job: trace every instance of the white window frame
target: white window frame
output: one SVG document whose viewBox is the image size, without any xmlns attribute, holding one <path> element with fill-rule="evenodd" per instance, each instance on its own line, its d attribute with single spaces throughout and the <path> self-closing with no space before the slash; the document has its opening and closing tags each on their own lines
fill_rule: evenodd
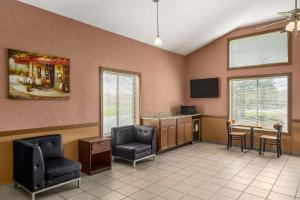
<svg viewBox="0 0 300 200">
<path fill-rule="evenodd" d="M 106 72 L 114 74 L 118 74 L 132 76 L 138 77 L 135 83 L 137 87 L 135 102 L 136 106 L 135 107 L 134 124 L 140 124 L 140 110 L 141 106 L 140 102 L 141 86 L 141 74 L 137 72 L 134 72 L 123 70 L 114 69 L 102 67 L 100 69 L 100 114 L 101 128 L 100 128 L 102 137 L 103 136 L 110 136 L 111 134 L 111 132 L 107 133 L 104 132 L 104 114 L 103 109 L 104 111 L 104 104 L 103 106 L 104 101 L 103 96 L 103 76 L 104 72 Z M 118 122 L 119 124 L 119 120 L 118 118 Z"/>
<path fill-rule="evenodd" d="M 232 119 L 232 92 L 231 81 L 234 80 L 247 80 L 259 79 L 277 77 L 286 77 L 287 79 L 287 124 L 284 124 L 284 125 L 286 129 L 282 132 L 285 133 L 290 133 L 291 123 L 291 105 L 292 107 L 291 100 L 291 82 L 292 76 L 291 78 L 291 73 L 287 73 L 283 74 L 263 75 L 254 76 L 230 77 L 228 79 L 228 119 Z M 260 130 L 267 131 L 274 131 L 273 129 L 269 129 L 261 127 L 257 127 L 250 125 L 249 126 L 246 124 L 236 124 L 238 128 L 249 127 L 253 127 Z"/>
<path fill-rule="evenodd" d="M 288 61 L 286 62 L 276 62 L 272 63 L 260 64 L 248 65 L 246 64 L 242 66 L 231 66 L 231 47 L 230 49 L 231 42 L 244 39 L 251 39 L 249 38 L 255 39 L 255 37 L 259 37 L 264 35 L 282 31 L 282 29 L 273 29 L 275 30 L 270 30 L 262 32 L 240 36 L 232 38 L 229 38 L 227 42 L 227 69 L 230 70 L 239 69 L 250 68 L 263 67 L 272 66 L 283 65 L 287 65 L 291 64 L 291 42 L 292 38 L 290 34 L 291 33 L 284 33 L 282 34 L 287 34 L 287 51 Z"/>
</svg>

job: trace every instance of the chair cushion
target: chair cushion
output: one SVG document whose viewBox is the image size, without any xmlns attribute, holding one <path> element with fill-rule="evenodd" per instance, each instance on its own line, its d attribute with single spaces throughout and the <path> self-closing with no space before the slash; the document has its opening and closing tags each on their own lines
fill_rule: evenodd
<svg viewBox="0 0 300 200">
<path fill-rule="evenodd" d="M 259 137 L 263 139 L 275 140 L 278 138 L 276 136 L 266 135 L 262 135 Z"/>
<path fill-rule="evenodd" d="M 49 180 L 66 175 L 67 174 L 71 174 L 77 172 L 81 170 L 81 164 L 78 162 L 74 161 L 64 158 L 51 158 L 53 159 L 49 159 L 45 160 L 45 179 L 48 180 Z"/>
<path fill-rule="evenodd" d="M 244 132 L 233 132 L 229 134 L 232 134 L 230 135 L 241 136 L 246 135 L 246 133 Z"/>
<path fill-rule="evenodd" d="M 62 138 L 61 135 L 49 135 L 45 136 L 42 136 L 31 138 L 24 139 L 24 140 L 29 142 L 40 147 L 44 159 L 56 158 L 60 157 L 61 159 L 63 156 L 63 151 L 61 142 Z"/>
<path fill-rule="evenodd" d="M 117 150 L 126 154 L 137 154 L 145 152 L 150 150 L 151 152 L 151 145 L 139 143 L 127 143 L 129 144 L 120 145 L 116 147 Z"/>
</svg>

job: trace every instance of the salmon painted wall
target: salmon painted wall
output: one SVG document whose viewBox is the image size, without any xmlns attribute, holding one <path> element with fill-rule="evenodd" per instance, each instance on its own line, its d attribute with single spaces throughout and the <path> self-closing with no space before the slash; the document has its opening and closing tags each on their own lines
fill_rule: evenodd
<svg viewBox="0 0 300 200">
<path fill-rule="evenodd" d="M 185 64 L 185 57 L 147 45 L 122 36 L 111 33 L 31 6 L 12 0 L 0 0 L 0 7 L 0 127 L 1 131 L 76 124 L 99 122 L 99 66 L 142 72 L 142 81 L 141 112 L 153 112 L 170 111 L 176 108 L 184 102 Z M 8 100 L 8 52 L 9 48 L 71 58 L 71 98 L 67 100 Z"/>
<path fill-rule="evenodd" d="M 245 35 L 257 32 L 259 32 L 256 28 L 259 26 L 252 26 L 249 27 L 238 29 L 218 39 L 193 53 L 187 56 L 187 69 L 185 97 L 186 97 L 186 103 L 190 105 L 198 105 L 199 111 L 206 115 L 219 116 L 227 116 L 227 100 L 228 96 L 227 85 L 227 78 L 233 76 L 243 76 L 263 74 L 282 73 L 292 73 L 292 119 L 296 120 L 300 119 L 300 97 L 299 93 L 300 83 L 300 35 L 292 37 L 292 64 L 273 67 L 267 67 L 247 69 L 243 69 L 227 70 L 227 39 L 233 37 Z M 220 98 L 202 99 L 190 99 L 189 79 L 210 78 L 213 77 L 220 77 Z M 282 27 L 283 25 L 273 26 L 271 29 Z"/>
</svg>

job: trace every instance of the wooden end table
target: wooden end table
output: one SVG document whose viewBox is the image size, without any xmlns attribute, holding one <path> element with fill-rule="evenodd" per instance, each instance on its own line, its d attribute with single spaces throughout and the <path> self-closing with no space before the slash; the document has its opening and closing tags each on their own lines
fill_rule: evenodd
<svg viewBox="0 0 300 200">
<path fill-rule="evenodd" d="M 112 156 L 111 147 L 111 138 L 99 137 L 92 137 L 90 138 L 80 139 L 79 142 L 79 161 L 81 162 L 82 166 L 82 172 L 89 175 L 92 175 L 96 173 L 101 172 L 105 170 L 111 169 Z"/>
</svg>

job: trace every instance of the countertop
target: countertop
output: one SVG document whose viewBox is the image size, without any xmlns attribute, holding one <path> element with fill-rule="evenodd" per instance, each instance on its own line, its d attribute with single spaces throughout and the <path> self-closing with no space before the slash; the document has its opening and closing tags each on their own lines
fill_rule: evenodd
<svg viewBox="0 0 300 200">
<path fill-rule="evenodd" d="M 142 114 L 141 119 L 145 119 L 158 120 L 170 119 L 179 118 L 188 117 L 199 116 L 202 114 L 200 113 L 191 114 L 187 115 L 174 113 L 149 113 L 145 114 Z"/>
</svg>

